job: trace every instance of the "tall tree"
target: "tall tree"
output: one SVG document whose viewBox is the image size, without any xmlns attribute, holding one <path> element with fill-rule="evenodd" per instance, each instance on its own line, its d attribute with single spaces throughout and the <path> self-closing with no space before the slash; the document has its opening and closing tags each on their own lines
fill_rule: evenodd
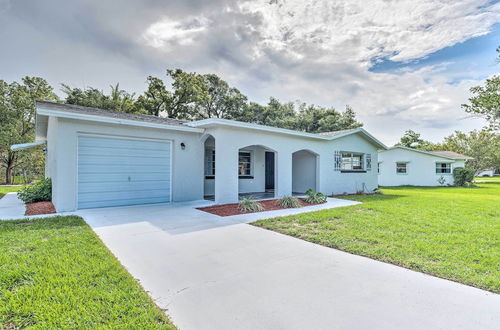
<svg viewBox="0 0 500 330">
<path fill-rule="evenodd" d="M 110 86 L 110 91 L 109 95 L 104 93 L 104 91 L 90 87 L 83 89 L 77 88 L 73 88 L 65 84 L 62 84 L 62 91 L 66 94 L 65 103 L 91 107 L 94 107 L 103 109 L 130 113 L 137 112 L 135 105 L 135 95 L 119 88 L 118 82 L 115 86 Z"/>
<path fill-rule="evenodd" d="M 399 142 L 396 145 L 412 148 L 421 149 L 424 145 L 428 144 L 428 142 L 420 138 L 421 134 L 414 131 L 410 129 L 410 130 L 405 131 L 405 133 L 401 138 Z"/>
<path fill-rule="evenodd" d="M 475 95 L 469 99 L 469 104 L 462 104 L 462 106 L 465 110 L 467 112 L 486 119 L 489 124 L 489 129 L 494 130 L 500 130 L 500 75 L 497 75 L 489 79 L 486 79 L 485 85 L 472 87 L 470 91 Z"/>
<path fill-rule="evenodd" d="M 205 84 L 206 94 L 196 102 L 196 106 L 195 117 L 200 119 L 207 118 L 221 118 L 232 119 L 239 118 L 245 109 L 247 98 L 245 95 L 241 94 L 239 90 L 233 87 L 230 87 L 228 83 L 216 75 L 214 74 L 207 74 L 202 76 Z"/>
<path fill-rule="evenodd" d="M 451 135 L 445 138 L 441 148 L 452 151 L 472 157 L 474 159 L 467 161 L 467 166 L 474 170 L 476 172 L 487 169 L 500 169 L 500 135 L 487 130 L 474 130 L 466 134 L 457 130 Z"/>
<path fill-rule="evenodd" d="M 150 76 L 148 79 L 148 88 L 138 99 L 137 108 L 144 109 L 148 114 L 159 116 L 163 114 L 170 118 L 181 119 L 190 119 L 196 117 L 196 105 L 206 102 L 208 95 L 206 83 L 201 75 L 194 73 L 189 73 L 179 69 L 172 70 L 168 69 L 167 76 L 172 80 L 171 87 L 171 91 L 168 90 L 164 82 L 159 78 Z"/>
<path fill-rule="evenodd" d="M 500 75 L 495 75 L 491 78 L 486 80 L 485 85 L 472 87 L 470 90 L 474 96 L 468 99 L 470 104 L 462 104 L 462 108 L 467 112 L 480 117 L 485 118 L 488 122 L 488 128 L 491 130 L 500 130 Z M 500 63 L 500 45 L 495 49 L 498 54 L 495 62 Z"/>
<path fill-rule="evenodd" d="M 35 100 L 59 101 L 53 90 L 46 80 L 38 77 L 23 77 L 22 83 L 14 82 L 9 84 L 0 79 L 0 121 L 1 125 L 0 132 L 0 161 L 5 170 L 5 180 L 7 184 L 12 184 L 13 169 L 22 161 L 22 156 L 26 153 L 10 151 L 10 146 L 15 144 L 32 142 L 34 138 L 35 104 Z"/>
<path fill-rule="evenodd" d="M 167 113 L 166 109 L 168 101 L 171 96 L 164 83 L 160 78 L 149 76 L 147 79 L 148 86 L 146 91 L 139 97 L 136 103 L 136 107 L 143 110 L 149 115 L 160 116 L 161 113 Z"/>
</svg>

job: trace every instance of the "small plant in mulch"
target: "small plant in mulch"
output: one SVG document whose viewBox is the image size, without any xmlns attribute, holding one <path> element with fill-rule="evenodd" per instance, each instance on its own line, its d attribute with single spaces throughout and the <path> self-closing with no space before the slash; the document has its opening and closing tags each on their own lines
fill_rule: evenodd
<svg viewBox="0 0 500 330">
<path fill-rule="evenodd" d="M 18 196 L 23 202 L 28 203 L 42 202 L 47 201 L 51 201 L 52 193 L 52 184 L 50 178 L 46 178 L 42 180 L 31 186 L 27 186 L 23 188 L 18 192 Z"/>
<path fill-rule="evenodd" d="M 239 202 L 238 206 L 238 210 L 245 213 L 254 212 L 259 212 L 264 210 L 264 208 L 261 203 L 258 202 L 247 198 L 244 198 Z"/>
<path fill-rule="evenodd" d="M 327 196 L 324 194 L 320 192 L 315 192 L 311 189 L 308 189 L 305 193 L 307 196 L 308 197 L 304 200 L 308 203 L 311 204 L 318 204 L 325 203 L 327 200 Z"/>
<path fill-rule="evenodd" d="M 33 185 L 25 187 L 18 192 L 18 196 L 26 205 L 26 211 L 25 215 L 32 215 L 47 214 L 56 213 L 54 206 L 51 201 L 52 193 L 52 184 L 50 178 L 46 178 Z"/>
<path fill-rule="evenodd" d="M 291 196 L 285 196 L 280 199 L 277 202 L 278 205 L 283 208 L 299 208 L 303 206 L 299 199 L 296 198 Z"/>
</svg>

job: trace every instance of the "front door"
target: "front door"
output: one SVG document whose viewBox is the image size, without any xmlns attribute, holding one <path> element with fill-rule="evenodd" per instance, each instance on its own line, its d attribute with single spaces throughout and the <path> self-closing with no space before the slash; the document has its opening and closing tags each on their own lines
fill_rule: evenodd
<svg viewBox="0 0 500 330">
<path fill-rule="evenodd" d="M 265 189 L 274 189 L 275 187 L 275 178 L 274 174 L 275 164 L 275 156 L 274 152 L 266 152 L 265 155 Z"/>
</svg>

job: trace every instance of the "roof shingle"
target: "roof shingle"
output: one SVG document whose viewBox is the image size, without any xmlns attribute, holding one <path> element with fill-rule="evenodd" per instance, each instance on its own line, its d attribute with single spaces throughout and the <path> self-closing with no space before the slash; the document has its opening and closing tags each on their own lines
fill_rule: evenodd
<svg viewBox="0 0 500 330">
<path fill-rule="evenodd" d="M 442 156 L 450 158 L 460 159 L 464 159 L 471 158 L 471 157 L 454 152 L 450 151 L 432 151 L 430 152 L 439 156 Z"/>
<path fill-rule="evenodd" d="M 151 115 L 135 114 L 129 113 L 119 112 L 97 108 L 75 105 L 59 103 L 44 101 L 36 101 L 36 107 L 39 107 L 52 110 L 62 111 L 89 115 L 102 116 L 106 117 L 124 119 L 169 125 L 184 126 L 188 121 L 155 116 Z"/>
<path fill-rule="evenodd" d="M 350 132 L 355 130 L 358 128 L 353 128 L 355 129 L 337 130 L 339 131 L 322 132 L 318 133 L 319 135 L 328 136 L 334 136 L 339 135 L 341 134 Z"/>
</svg>

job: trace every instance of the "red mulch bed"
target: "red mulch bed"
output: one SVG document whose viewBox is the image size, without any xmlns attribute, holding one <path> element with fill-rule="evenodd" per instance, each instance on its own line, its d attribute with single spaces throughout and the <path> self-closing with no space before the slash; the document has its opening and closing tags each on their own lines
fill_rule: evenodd
<svg viewBox="0 0 500 330">
<path fill-rule="evenodd" d="M 256 213 L 254 212 L 241 212 L 238 208 L 239 203 L 235 203 L 231 204 L 227 204 L 217 205 L 206 207 L 196 208 L 199 210 L 213 214 L 221 216 L 228 216 L 244 214 L 249 213 Z M 276 210 L 285 209 L 278 205 L 278 199 L 273 199 L 275 200 L 270 200 L 258 201 L 264 208 L 264 210 L 259 212 L 269 211 Z M 299 199 L 303 206 L 318 205 L 316 204 L 310 204 L 305 201 L 306 200 L 301 198 Z"/>
<path fill-rule="evenodd" d="M 43 201 L 45 202 L 26 203 L 26 210 L 25 215 L 27 216 L 36 215 L 47 214 L 51 214 L 56 213 L 55 207 L 54 206 L 52 202 L 48 201 Z"/>
</svg>

